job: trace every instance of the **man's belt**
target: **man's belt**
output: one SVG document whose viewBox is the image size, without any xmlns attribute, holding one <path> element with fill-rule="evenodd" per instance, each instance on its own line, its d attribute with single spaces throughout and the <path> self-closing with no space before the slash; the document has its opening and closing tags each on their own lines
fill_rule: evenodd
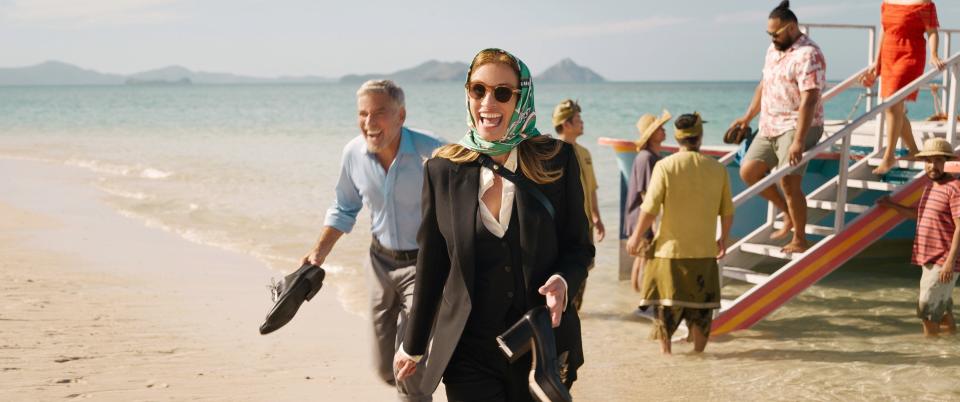
<svg viewBox="0 0 960 402">
<path fill-rule="evenodd" d="M 371 249 L 378 253 L 389 256 L 397 260 L 401 260 L 405 261 L 410 260 L 416 260 L 418 253 L 418 249 L 408 250 L 393 250 L 385 247 L 374 236 L 371 245 Z"/>
</svg>

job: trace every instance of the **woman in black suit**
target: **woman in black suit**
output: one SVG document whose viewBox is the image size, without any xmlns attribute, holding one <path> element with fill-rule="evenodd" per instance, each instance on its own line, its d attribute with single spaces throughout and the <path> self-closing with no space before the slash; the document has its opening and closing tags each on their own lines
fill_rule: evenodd
<svg viewBox="0 0 960 402">
<path fill-rule="evenodd" d="M 415 372 L 417 360 L 430 349 L 425 368 L 424 387 L 435 386 L 443 379 L 449 400 L 530 400 L 527 376 L 531 366 L 530 354 L 511 364 L 500 351 L 495 338 L 533 307 L 547 305 L 553 325 L 564 383 L 570 387 L 583 360 L 579 319 L 575 308 L 568 308 L 567 295 L 575 294 L 587 275 L 587 267 L 596 251 L 590 241 L 577 160 L 570 145 L 539 134 L 535 127 L 533 88 L 529 70 L 519 59 L 500 49 L 482 50 L 471 63 L 466 86 L 470 132 L 458 143 L 443 147 L 426 163 L 422 206 L 424 215 L 418 236 L 419 250 L 414 300 L 404 342 L 395 360 L 399 379 Z M 497 174 L 504 169 L 516 173 L 545 195 L 544 200 Z M 486 157 L 497 163 L 481 167 Z"/>
</svg>

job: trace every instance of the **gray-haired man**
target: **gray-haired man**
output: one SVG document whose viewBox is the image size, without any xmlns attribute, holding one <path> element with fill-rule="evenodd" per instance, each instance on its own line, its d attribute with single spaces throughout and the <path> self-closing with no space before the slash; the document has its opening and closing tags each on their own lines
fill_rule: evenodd
<svg viewBox="0 0 960 402">
<path fill-rule="evenodd" d="M 406 113 L 403 90 L 390 80 L 371 80 L 363 84 L 357 92 L 358 124 L 362 135 L 349 142 L 343 150 L 339 177 L 335 190 L 335 199 L 326 216 L 324 227 L 315 247 L 303 257 L 303 262 L 321 265 L 339 238 L 352 229 L 363 205 L 370 206 L 373 237 L 370 250 L 372 271 L 370 291 L 375 343 L 375 356 L 378 375 L 387 383 L 396 385 L 401 400 L 431 400 L 431 395 L 422 391 L 419 375 L 396 383 L 393 368 L 393 357 L 404 333 L 402 326 L 412 302 L 417 251 L 416 235 L 420 224 L 421 209 L 422 165 L 443 142 L 438 138 L 403 127 Z"/>
</svg>

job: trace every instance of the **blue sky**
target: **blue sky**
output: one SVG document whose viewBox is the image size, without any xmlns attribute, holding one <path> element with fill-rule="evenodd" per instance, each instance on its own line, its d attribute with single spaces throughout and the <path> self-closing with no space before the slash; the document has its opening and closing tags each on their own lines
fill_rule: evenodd
<svg viewBox="0 0 960 402">
<path fill-rule="evenodd" d="M 338 76 L 349 73 L 390 72 L 428 60 L 467 61 L 482 47 L 504 47 L 521 57 L 536 73 L 567 56 L 612 80 L 718 80 L 757 79 L 768 39 L 764 33 L 766 16 L 778 1 L 757 0 L 589 1 L 417 1 L 215 0 L 0 0 L 0 67 L 21 66 L 55 59 L 106 72 L 130 73 L 178 63 L 195 70 L 227 72 L 259 76 L 296 75 Z M 792 6 L 802 22 L 866 24 L 879 25 L 880 0 L 794 0 Z M 867 63 L 865 31 L 837 31 L 820 29 L 811 34 L 827 53 L 829 78 L 843 78 Z M 960 28 L 960 1 L 942 0 L 938 2 L 940 21 L 945 28 Z M 954 51 L 960 50 L 960 35 L 955 35 Z"/>
</svg>

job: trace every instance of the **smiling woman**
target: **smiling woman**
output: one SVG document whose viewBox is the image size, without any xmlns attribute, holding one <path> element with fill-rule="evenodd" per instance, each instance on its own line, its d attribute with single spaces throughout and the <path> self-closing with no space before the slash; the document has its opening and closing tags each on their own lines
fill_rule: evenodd
<svg viewBox="0 0 960 402">
<path fill-rule="evenodd" d="M 423 219 L 418 236 L 419 253 L 413 307 L 403 346 L 396 359 L 399 380 L 417 372 L 416 362 L 432 342 L 423 384 L 435 387 L 442 377 L 450 400 L 531 400 L 527 378 L 532 366 L 529 354 L 511 363 L 497 348 L 496 338 L 533 307 L 548 306 L 554 329 L 535 327 L 534 333 L 552 332 L 557 341 L 563 384 L 556 383 L 553 390 L 564 394 L 576 378 L 576 370 L 583 362 L 579 319 L 575 308 L 567 308 L 567 294 L 576 293 L 586 277 L 586 268 L 596 252 L 589 237 L 578 164 L 571 145 L 541 135 L 536 128 L 532 80 L 525 64 L 504 50 L 486 49 L 473 58 L 465 88 L 470 131 L 458 144 L 446 146 L 426 163 L 423 193 Z M 511 180 L 503 180 L 504 169 L 511 171 Z"/>
</svg>

